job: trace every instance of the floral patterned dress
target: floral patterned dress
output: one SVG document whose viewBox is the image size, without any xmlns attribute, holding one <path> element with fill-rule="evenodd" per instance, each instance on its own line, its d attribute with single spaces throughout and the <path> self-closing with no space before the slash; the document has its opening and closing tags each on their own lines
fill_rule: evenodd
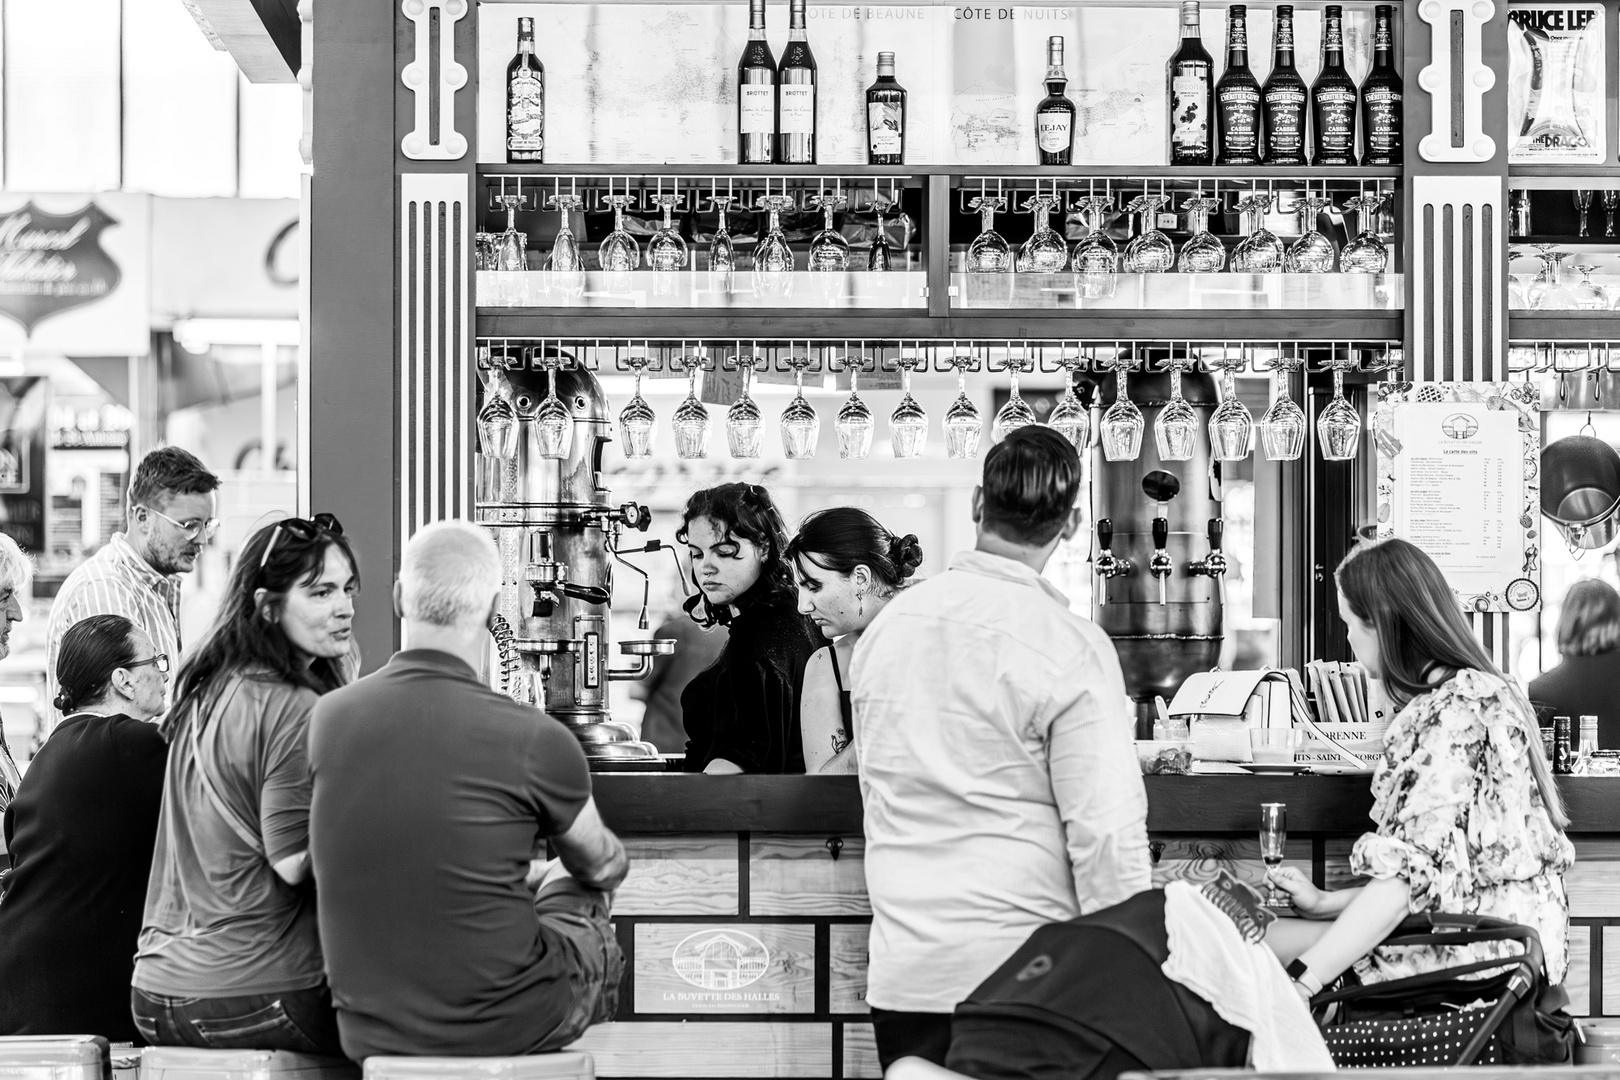
<svg viewBox="0 0 1620 1080">
<path fill-rule="evenodd" d="M 1530 767 L 1528 734 L 1503 681 L 1494 676 L 1466 669 L 1433 690 L 1409 701 L 1385 732 L 1385 754 L 1373 777 L 1375 831 L 1359 838 L 1351 855 L 1352 872 L 1381 879 L 1397 876 L 1409 884 L 1411 911 L 1488 914 L 1538 929 L 1550 981 L 1561 983 L 1568 968 L 1567 941 L 1568 907 L 1562 874 L 1574 863 L 1574 847 L 1548 815 Z M 1519 952 L 1511 942 L 1491 942 L 1468 946 L 1377 948 L 1354 966 L 1363 982 L 1383 981 Z"/>
</svg>

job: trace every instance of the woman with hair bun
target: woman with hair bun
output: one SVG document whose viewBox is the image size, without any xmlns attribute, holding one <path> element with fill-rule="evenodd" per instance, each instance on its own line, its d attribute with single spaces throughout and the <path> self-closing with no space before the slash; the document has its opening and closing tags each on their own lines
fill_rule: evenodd
<svg viewBox="0 0 1620 1080">
<path fill-rule="evenodd" d="M 798 587 L 798 611 L 809 616 L 832 643 L 816 652 L 807 665 L 799 706 L 807 773 L 853 774 L 857 771 L 853 741 L 855 720 L 846 676 L 859 637 L 900 589 L 904 588 L 924 558 L 916 535 L 895 536 L 863 510 L 838 506 L 808 515 L 788 547 Z"/>
</svg>

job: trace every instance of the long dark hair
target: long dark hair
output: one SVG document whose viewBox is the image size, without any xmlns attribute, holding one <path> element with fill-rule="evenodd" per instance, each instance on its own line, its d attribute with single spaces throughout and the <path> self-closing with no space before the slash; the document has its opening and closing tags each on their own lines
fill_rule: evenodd
<svg viewBox="0 0 1620 1080">
<path fill-rule="evenodd" d="M 868 513 L 855 507 L 833 507 L 812 513 L 802 521 L 798 532 L 789 543 L 787 553 L 789 560 L 805 559 L 822 569 L 848 575 L 861 565 L 867 566 L 886 595 L 903 587 L 920 565 L 924 554 L 915 534 L 894 535 Z"/>
<path fill-rule="evenodd" d="M 1403 707 L 1415 697 L 1436 688 L 1428 677 L 1437 670 L 1447 676 L 1466 669 L 1474 669 L 1499 679 L 1505 687 L 1526 739 L 1532 773 L 1551 820 L 1562 829 L 1569 823 L 1548 766 L 1533 709 L 1517 685 L 1502 674 L 1468 626 L 1456 597 L 1438 567 L 1420 548 L 1404 540 L 1395 539 L 1374 543 L 1362 543 L 1351 549 L 1335 572 L 1338 587 L 1354 616 L 1371 625 L 1378 635 L 1382 680 L 1395 706 Z"/>
<path fill-rule="evenodd" d="M 131 639 L 136 627 L 128 618 L 110 614 L 91 615 L 72 625 L 62 637 L 55 672 L 60 689 L 52 704 L 66 715 L 98 700 L 107 693 L 112 673 L 136 660 L 136 651 Z"/>
<path fill-rule="evenodd" d="M 274 618 L 289 592 L 297 584 L 311 585 L 321 574 L 328 549 L 337 546 L 354 569 L 358 581 L 358 564 L 349 541 L 340 533 L 324 529 L 295 530 L 275 522 L 254 532 L 238 555 L 219 615 L 198 649 L 184 661 L 178 673 L 174 703 L 163 723 L 164 734 L 170 737 L 196 705 L 208 710 L 211 698 L 230 676 L 249 670 L 265 680 L 285 682 L 323 694 L 344 684 L 343 659 L 316 658 L 313 663 L 293 645 Z M 254 598 L 257 589 L 267 590 L 262 602 Z"/>
<path fill-rule="evenodd" d="M 700 518 L 708 518 L 718 526 L 722 534 L 748 540 L 762 551 L 763 561 L 759 580 L 748 594 L 763 600 L 795 602 L 796 594 L 791 565 L 787 557 L 789 541 L 784 519 L 765 488 L 760 485 L 735 482 L 697 491 L 688 499 L 676 537 L 680 543 L 687 544 L 689 524 Z"/>
</svg>

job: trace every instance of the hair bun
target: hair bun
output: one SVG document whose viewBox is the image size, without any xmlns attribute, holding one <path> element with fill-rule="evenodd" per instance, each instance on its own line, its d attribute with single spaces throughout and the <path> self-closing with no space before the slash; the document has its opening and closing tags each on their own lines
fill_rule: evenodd
<svg viewBox="0 0 1620 1080">
<path fill-rule="evenodd" d="M 58 692 L 53 701 L 54 706 L 60 711 L 67 714 L 73 707 L 73 701 L 72 697 L 65 689 Z"/>
<path fill-rule="evenodd" d="M 889 555 L 902 579 L 912 577 L 923 560 L 923 553 L 917 535 L 907 534 L 903 536 L 892 536 L 889 542 Z"/>
</svg>

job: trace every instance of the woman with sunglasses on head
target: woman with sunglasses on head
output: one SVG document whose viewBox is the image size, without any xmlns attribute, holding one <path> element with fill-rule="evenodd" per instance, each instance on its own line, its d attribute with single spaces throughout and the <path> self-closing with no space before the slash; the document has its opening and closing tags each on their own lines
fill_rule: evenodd
<svg viewBox="0 0 1620 1080">
<path fill-rule="evenodd" d="M 798 611 L 811 617 L 830 644 L 816 652 L 807 665 L 801 699 L 801 730 L 807 772 L 854 774 L 857 770 L 853 741 L 855 721 L 848 687 L 853 653 L 861 634 L 914 574 L 924 557 L 916 535 L 895 536 L 864 511 L 851 507 L 835 507 L 807 515 L 787 549 L 798 583 Z"/>
<path fill-rule="evenodd" d="M 791 566 L 786 557 L 788 539 L 782 518 L 765 488 L 754 484 L 731 483 L 695 492 L 686 505 L 677 540 L 687 545 L 693 578 L 701 593 L 688 602 L 689 614 L 702 626 L 727 625 L 728 641 L 717 662 L 693 678 L 680 696 L 687 739 L 685 771 L 716 773 L 801 773 L 805 771 L 799 723 L 799 701 L 806 663 L 822 641 L 813 624 L 797 612 Z"/>
<path fill-rule="evenodd" d="M 0 1035 L 56 1035 L 93 1032 L 116 1042 L 140 1039 L 129 1012 L 129 987 L 161 802 L 167 744 L 151 720 L 164 710 L 169 662 L 143 631 L 121 615 L 96 615 L 76 623 L 65 632 L 57 658 L 55 703 L 64 715 L 34 759 L 2 823 L 12 859 L 0 908 Z"/>
<path fill-rule="evenodd" d="M 311 520 L 289 518 L 258 530 L 240 551 L 216 624 L 182 666 L 165 728 L 171 744 L 160 821 L 131 991 L 131 1006 L 142 1041 L 149 1044 L 286 1050 L 337 1055 L 341 1050 L 318 939 L 314 896 L 309 884 L 308 821 L 311 782 L 306 754 L 307 726 L 316 699 L 344 682 L 359 580 L 354 554 L 336 519 L 324 513 Z"/>
</svg>

